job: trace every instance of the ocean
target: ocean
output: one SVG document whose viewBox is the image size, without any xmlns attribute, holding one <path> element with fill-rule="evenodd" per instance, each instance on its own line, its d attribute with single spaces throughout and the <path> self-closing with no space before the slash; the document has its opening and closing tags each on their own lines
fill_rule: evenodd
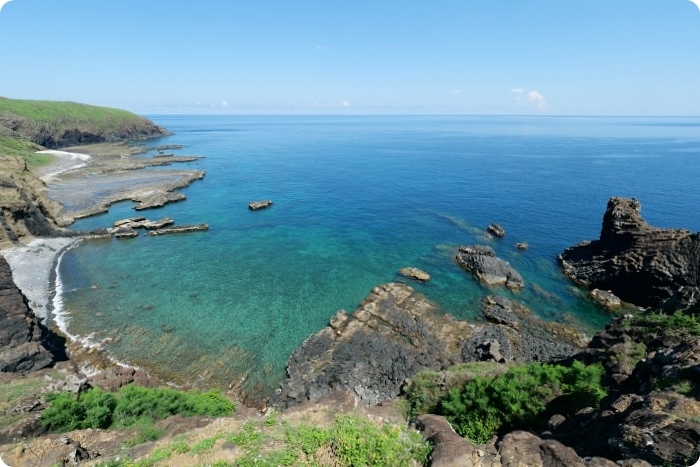
<svg viewBox="0 0 700 467">
<path fill-rule="evenodd" d="M 206 156 L 195 162 L 174 166 L 206 170 L 206 177 L 183 190 L 188 200 L 143 213 L 149 218 L 173 217 L 178 224 L 208 223 L 209 232 L 119 240 L 86 241 L 64 254 L 58 268 L 61 308 L 71 334 L 102 347 L 117 360 L 141 367 L 169 381 L 219 388 L 238 383 L 251 398 L 265 397 L 284 379 L 286 358 L 310 335 L 322 329 L 338 309 L 353 310 L 375 285 L 396 280 L 407 282 L 457 318 L 479 321 L 482 297 L 500 293 L 523 302 L 544 319 L 568 323 L 591 335 L 612 318 L 562 275 L 555 256 L 574 243 L 598 237 L 607 201 L 612 196 L 636 197 L 642 202 L 643 215 L 652 225 L 700 230 L 700 118 L 669 118 L 485 116 L 149 116 L 175 135 L 150 141 L 145 145 L 184 144 L 175 154 Z M 454 253 L 460 244 L 487 243 L 524 276 L 526 288 L 519 292 L 483 287 L 454 263 Z M 109 226 L 116 220 L 135 215 L 131 201 L 113 205 L 109 213 L 75 222 L 75 230 Z M 398 277 L 399 268 L 416 266 L 433 276 L 427 285 Z M 507 231 L 505 238 L 484 239 L 484 228 L 495 221 Z M 248 211 L 249 201 L 271 198 L 274 206 L 259 212 Z M 527 242 L 529 250 L 518 251 L 516 242 Z"/>
</svg>

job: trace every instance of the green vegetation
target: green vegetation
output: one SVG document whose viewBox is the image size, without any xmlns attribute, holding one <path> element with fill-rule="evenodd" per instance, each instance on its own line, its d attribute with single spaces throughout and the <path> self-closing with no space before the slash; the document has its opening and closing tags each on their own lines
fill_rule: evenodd
<svg viewBox="0 0 700 467">
<path fill-rule="evenodd" d="M 597 406 L 606 393 L 601 382 L 605 370 L 599 365 L 586 366 L 578 361 L 570 367 L 545 364 L 533 364 L 512 367 L 505 373 L 497 377 L 479 376 L 469 381 L 460 389 L 452 389 L 441 404 L 440 409 L 458 433 L 467 437 L 476 444 L 481 444 L 502 430 L 526 428 L 535 424 L 539 421 L 538 417 L 545 411 L 547 404 L 557 397 L 560 406 L 572 413 L 586 406 Z"/>
<path fill-rule="evenodd" d="M 45 148 L 26 140 L 5 136 L 0 136 L 0 156 L 9 156 L 22 158 L 27 164 L 27 168 L 32 169 L 49 163 L 53 160 L 53 156 L 46 154 L 37 154 L 36 152 Z"/>
<path fill-rule="evenodd" d="M 7 427 L 11 425 L 23 417 L 21 413 L 8 413 L 8 409 L 21 405 L 23 400 L 34 398 L 40 394 L 42 389 L 46 383 L 41 377 L 21 377 L 4 382 L 0 386 L 0 415 L 0 429 Z"/>
<path fill-rule="evenodd" d="M 118 393 L 110 393 L 94 388 L 83 393 L 76 399 L 71 393 L 60 393 L 46 396 L 50 405 L 42 414 L 40 421 L 42 425 L 54 431 L 63 432 L 77 429 L 96 428 L 127 428 L 139 424 L 147 426 L 155 420 L 164 419 L 171 415 L 192 416 L 198 415 L 223 416 L 232 414 L 235 408 L 234 404 L 218 392 L 213 391 L 203 392 L 195 391 L 187 392 L 166 388 L 146 388 L 129 385 L 123 388 Z M 143 437 L 153 437 L 153 431 L 145 430 Z"/>
<path fill-rule="evenodd" d="M 301 424 L 293 426 L 288 423 L 266 423 L 267 419 L 263 421 L 250 421 L 231 433 L 223 433 L 191 443 L 181 440 L 157 448 L 147 457 L 134 462 L 127 459 L 100 464 L 104 467 L 151 467 L 166 462 L 174 456 L 187 455 L 192 458 L 187 462 L 197 466 L 196 456 L 209 455 L 217 442 L 229 443 L 238 447 L 241 453 L 234 462 L 218 461 L 210 465 L 223 467 L 320 465 L 355 466 L 388 465 L 400 467 L 426 464 L 431 449 L 419 433 L 394 425 L 384 425 L 379 428 L 358 415 L 346 414 L 337 417 L 332 426 L 325 428 Z"/>
<path fill-rule="evenodd" d="M 126 123 L 137 123 L 142 122 L 144 118 L 124 110 L 94 106 L 70 102 L 27 100 L 20 100 L 0 98 L 0 118 L 8 114 L 25 118 L 34 122 L 49 124 L 59 129 L 74 129 L 78 123 L 83 128 L 99 128 L 103 130 L 117 130 Z"/>
<path fill-rule="evenodd" d="M 643 327 L 649 332 L 653 332 L 658 329 L 668 332 L 674 332 L 680 334 L 688 334 L 696 336 L 700 336 L 700 318 L 695 315 L 687 314 L 682 311 L 676 311 L 672 314 L 664 314 L 660 312 L 648 313 L 642 315 L 636 316 L 632 319 L 632 324 Z"/>
<path fill-rule="evenodd" d="M 486 362 L 470 362 L 453 366 L 442 372 L 427 370 L 416 375 L 404 389 L 404 399 L 399 401 L 399 406 L 407 420 L 412 420 L 421 414 L 432 413 L 437 413 L 441 402 L 447 395 L 450 389 L 461 385 L 477 376 L 495 375 L 505 372 L 507 367 Z"/>
</svg>

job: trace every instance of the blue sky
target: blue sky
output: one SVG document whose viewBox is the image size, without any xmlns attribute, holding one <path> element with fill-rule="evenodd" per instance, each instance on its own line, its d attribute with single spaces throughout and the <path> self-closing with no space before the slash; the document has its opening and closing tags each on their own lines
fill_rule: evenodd
<svg viewBox="0 0 700 467">
<path fill-rule="evenodd" d="M 13 0 L 0 10 L 0 96 L 73 101 L 124 108 L 143 114 L 174 113 L 246 113 L 422 114 L 426 113 L 590 115 L 700 115 L 700 9 L 687 0 L 444 0 L 398 2 L 372 1 L 209 0 L 198 2 L 146 0 Z"/>
</svg>

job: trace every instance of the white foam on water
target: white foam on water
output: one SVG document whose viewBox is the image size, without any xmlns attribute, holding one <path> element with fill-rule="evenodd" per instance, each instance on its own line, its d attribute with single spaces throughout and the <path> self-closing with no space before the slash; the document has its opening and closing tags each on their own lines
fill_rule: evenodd
<svg viewBox="0 0 700 467">
<path fill-rule="evenodd" d="M 52 300 L 52 313 L 54 321 L 63 334 L 68 337 L 73 341 L 79 343 L 83 348 L 104 351 L 104 346 L 113 339 L 109 337 L 100 339 L 95 336 L 95 333 L 85 336 L 79 336 L 68 331 L 68 322 L 70 318 L 70 312 L 64 309 L 64 288 L 60 273 L 60 268 L 64 255 L 70 250 L 74 248 L 82 242 L 78 241 L 66 248 L 59 256 L 55 266 L 55 294 Z M 114 358 L 106 352 L 103 352 L 105 356 L 116 365 L 122 366 L 127 368 L 140 369 L 138 366 L 128 364 Z M 92 368 L 88 365 L 81 366 L 81 372 L 88 376 L 93 376 L 102 370 Z"/>
</svg>

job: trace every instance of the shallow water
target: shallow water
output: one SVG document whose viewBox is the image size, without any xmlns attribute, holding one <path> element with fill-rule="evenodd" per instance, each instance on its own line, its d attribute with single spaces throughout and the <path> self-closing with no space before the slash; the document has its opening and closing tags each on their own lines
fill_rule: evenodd
<svg viewBox="0 0 700 467">
<path fill-rule="evenodd" d="M 242 388 L 252 394 L 270 393 L 283 377 L 287 357 L 308 335 L 321 329 L 338 309 L 352 310 L 376 284 L 399 279 L 395 274 L 402 266 L 417 266 L 433 275 L 430 284 L 411 284 L 450 313 L 465 319 L 478 319 L 481 296 L 495 292 L 513 295 L 546 319 L 569 322 L 590 333 L 610 319 L 562 276 L 555 258 L 566 247 L 598 236 L 607 200 L 612 195 L 638 197 L 645 217 L 653 225 L 699 230 L 700 119 L 517 117 L 168 117 L 151 117 L 176 134 L 147 144 L 185 144 L 176 154 L 205 154 L 205 159 L 175 167 L 206 170 L 206 178 L 183 190 L 189 200 L 146 213 L 149 218 L 172 217 L 180 224 L 207 222 L 211 229 L 206 233 L 117 241 L 85 242 L 64 256 L 59 272 L 64 286 L 64 304 L 71 333 L 101 341 L 115 358 L 143 367 L 168 379 L 221 386 L 248 376 Z M 508 236 L 487 242 L 525 277 L 526 289 L 518 293 L 484 289 L 452 261 L 457 245 L 483 242 L 483 230 L 491 221 L 503 224 Z M 134 215 L 131 203 L 118 203 L 107 214 L 75 223 L 77 230 L 110 225 L 114 220 Z M 271 209 L 249 212 L 247 202 L 267 198 L 275 201 Z M 514 244 L 525 240 L 531 249 L 519 253 Z"/>
</svg>

